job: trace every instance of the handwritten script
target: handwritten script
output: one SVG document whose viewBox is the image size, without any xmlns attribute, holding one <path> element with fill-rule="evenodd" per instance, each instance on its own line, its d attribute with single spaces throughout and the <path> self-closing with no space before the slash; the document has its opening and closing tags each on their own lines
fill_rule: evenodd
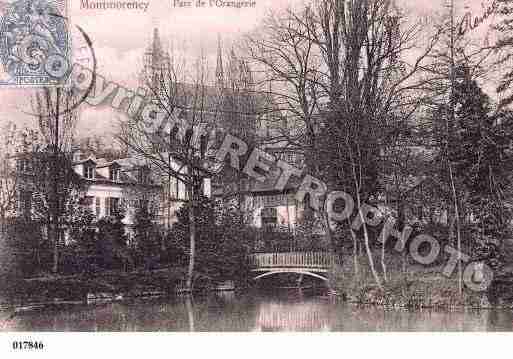
<svg viewBox="0 0 513 359">
<path fill-rule="evenodd" d="M 469 31 L 473 30 L 479 26 L 496 11 L 497 7 L 497 0 L 492 0 L 491 4 L 486 7 L 483 3 L 481 5 L 485 12 L 480 16 L 473 17 L 470 11 L 466 12 L 462 19 L 462 20 L 459 24 L 459 30 L 458 28 L 459 35 L 463 35 Z"/>
</svg>

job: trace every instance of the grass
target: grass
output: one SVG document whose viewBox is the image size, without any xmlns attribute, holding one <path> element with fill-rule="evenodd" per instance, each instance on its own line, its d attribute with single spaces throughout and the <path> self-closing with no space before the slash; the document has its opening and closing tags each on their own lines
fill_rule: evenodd
<svg viewBox="0 0 513 359">
<path fill-rule="evenodd" d="M 401 308 L 441 308 L 445 309 L 459 307 L 472 307 L 476 308 L 488 305 L 486 296 L 482 293 L 473 292 L 465 288 L 460 296 L 458 282 L 455 274 L 450 278 L 443 276 L 443 265 L 428 267 L 409 263 L 403 267 L 403 258 L 399 256 L 388 256 L 385 263 L 387 270 L 386 281 L 381 264 L 380 254 L 376 253 L 374 257 L 374 263 L 384 289 L 379 288 L 371 272 L 367 257 L 363 255 L 358 258 L 359 275 L 355 275 L 353 256 L 345 257 L 341 266 L 334 268 L 330 276 L 330 282 L 337 292 L 341 294 L 350 302 L 361 304 L 373 304 Z"/>
</svg>

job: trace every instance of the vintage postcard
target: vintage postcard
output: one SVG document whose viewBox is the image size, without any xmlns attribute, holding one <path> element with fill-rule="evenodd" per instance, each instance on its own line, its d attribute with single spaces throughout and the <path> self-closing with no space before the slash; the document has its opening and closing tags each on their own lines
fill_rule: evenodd
<svg viewBox="0 0 513 359">
<path fill-rule="evenodd" d="M 9 351 L 45 351 L 45 340 L 35 334 L 28 341 L 16 333 L 103 332 L 513 332 L 513 75 L 511 71 L 513 0 L 458 1 L 354 0 L 195 0 L 189 1 L 3 0 L 0 9 L 0 332 L 12 334 Z"/>
</svg>

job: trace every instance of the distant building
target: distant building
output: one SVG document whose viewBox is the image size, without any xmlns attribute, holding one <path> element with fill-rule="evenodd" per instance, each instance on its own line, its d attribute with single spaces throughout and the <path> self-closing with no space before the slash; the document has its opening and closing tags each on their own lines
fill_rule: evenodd
<svg viewBox="0 0 513 359">
<path fill-rule="evenodd" d="M 85 203 L 89 206 L 97 218 L 108 216 L 123 208 L 125 215 L 123 222 L 129 228 L 133 227 L 136 210 L 143 207 L 153 211 L 159 224 L 169 227 L 176 221 L 176 212 L 188 199 L 184 183 L 178 179 L 171 176 L 156 174 L 146 160 L 134 157 L 118 159 L 108 162 L 103 159 L 97 159 L 91 156 L 81 159 L 79 151 L 75 153 L 74 169 L 83 179 L 86 183 Z M 203 195 L 210 196 L 210 180 L 205 178 L 202 187 Z M 175 162 L 176 169 L 180 166 Z"/>
<path fill-rule="evenodd" d="M 181 95 L 176 101 L 183 110 L 180 115 L 183 120 L 191 122 L 196 121 L 198 117 L 211 128 L 249 140 L 255 145 L 292 164 L 303 167 L 303 160 L 297 153 L 282 147 L 284 140 L 270 145 L 270 137 L 276 139 L 283 130 L 291 131 L 294 127 L 287 128 L 287 123 L 275 113 L 269 93 L 255 91 L 251 71 L 248 64 L 235 58 L 233 51 L 225 62 L 220 38 L 219 37 L 214 84 L 199 84 L 179 83 L 175 84 L 177 93 Z M 234 201 L 240 201 L 249 223 L 257 227 L 280 227 L 287 230 L 293 231 L 302 212 L 302 206 L 295 201 L 294 195 L 298 184 L 292 182 L 282 191 L 275 191 L 274 186 L 280 172 L 276 172 L 264 183 L 240 178 L 236 175 L 226 176 L 218 176 L 212 180 L 212 195 L 219 200 L 230 198 Z M 144 66 L 140 78 L 140 85 L 145 93 L 155 93 L 147 87 L 158 86 L 159 77 L 173 71 L 173 59 L 162 45 L 158 29 L 154 29 L 152 38 L 144 56 Z M 172 202 L 172 199 L 163 198 L 163 202 Z"/>
<path fill-rule="evenodd" d="M 180 104 L 184 109 L 180 117 L 187 122 L 195 116 L 200 116 L 203 122 L 213 126 L 217 131 L 251 139 L 252 144 L 301 169 L 305 160 L 292 149 L 286 148 L 285 141 L 275 141 L 283 131 L 294 131 L 294 124 L 290 124 L 275 111 L 269 94 L 252 90 L 252 76 L 248 65 L 236 59 L 232 52 L 227 71 L 224 70 L 222 48 L 219 40 L 215 85 L 201 84 L 201 104 L 193 102 L 198 90 L 197 85 L 181 83 L 176 84 L 183 96 Z M 108 161 L 90 154 L 86 155 L 76 150 L 73 161 L 73 168 L 85 185 L 84 204 L 89 207 L 98 219 L 110 215 L 120 209 L 125 209 L 126 215 L 123 221 L 128 228 L 132 227 L 134 212 L 141 206 L 150 206 L 156 213 L 159 223 L 169 228 L 176 220 L 176 212 L 187 199 L 184 183 L 168 174 L 153 172 L 150 165 L 142 158 L 129 152 L 128 157 Z M 249 219 L 249 223 L 257 227 L 280 227 L 293 233 L 303 212 L 303 205 L 295 200 L 294 196 L 299 183 L 292 181 L 281 191 L 274 190 L 274 185 L 279 175 L 279 169 L 275 168 L 263 184 L 252 179 L 221 178 L 205 179 L 202 190 L 204 195 L 223 199 L 236 193 Z M 149 87 L 158 85 L 159 76 L 171 70 L 173 59 L 162 45 L 158 29 L 154 29 L 152 39 L 144 55 L 144 65 L 140 75 L 140 92 L 151 93 Z M 28 190 L 20 198 L 19 204 L 25 208 L 24 213 L 30 208 L 30 194 Z M 234 76 L 248 83 L 248 88 L 236 89 Z"/>
<path fill-rule="evenodd" d="M 90 155 L 85 157 L 79 149 L 74 154 L 72 166 L 81 183 L 80 203 L 91 210 L 97 220 L 119 213 L 124 215 L 122 222 L 126 225 L 127 234 L 131 236 L 134 223 L 134 217 L 137 210 L 144 207 L 154 214 L 158 224 L 169 228 L 176 220 L 176 212 L 187 199 L 185 185 L 176 178 L 166 176 L 166 180 L 162 181 L 162 176 L 152 171 L 146 160 L 133 157 L 129 158 L 123 158 L 110 161 Z M 34 187 L 32 177 L 38 174 L 34 174 L 33 158 L 32 154 L 25 154 L 15 159 L 17 163 L 16 168 L 18 180 L 17 211 L 18 216 L 28 218 L 35 218 L 34 195 L 39 190 Z M 202 185 L 203 196 L 211 196 L 210 179 L 205 179 Z M 176 162 L 176 168 L 180 167 Z"/>
</svg>

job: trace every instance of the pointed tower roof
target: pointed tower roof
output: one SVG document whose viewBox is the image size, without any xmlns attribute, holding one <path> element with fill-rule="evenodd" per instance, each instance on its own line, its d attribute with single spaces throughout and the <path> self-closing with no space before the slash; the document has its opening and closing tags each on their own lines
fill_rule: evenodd
<svg viewBox="0 0 513 359">
<path fill-rule="evenodd" d="M 152 45 L 152 50 L 155 55 L 163 53 L 162 52 L 162 46 L 159 34 L 159 32 L 158 28 L 154 28 L 153 34 Z"/>
<path fill-rule="evenodd" d="M 164 71 L 169 71 L 171 64 L 171 60 L 166 48 L 162 44 L 162 43 L 158 28 L 154 28 L 151 39 L 144 54 L 144 67 L 140 75 L 140 79 L 139 80 L 142 88 L 149 86 L 153 86 L 157 85 L 158 77 Z"/>
<path fill-rule="evenodd" d="M 249 88 L 250 88 L 254 85 L 253 74 L 251 69 L 250 66 L 246 60 L 241 60 L 240 62 L 240 66 L 241 78 L 244 82 L 245 85 Z"/>
<path fill-rule="evenodd" d="M 224 88 L 224 72 L 222 56 L 222 50 L 221 37 L 219 33 L 218 35 L 218 45 L 217 54 L 216 75 L 216 86 L 220 89 Z"/>
</svg>

